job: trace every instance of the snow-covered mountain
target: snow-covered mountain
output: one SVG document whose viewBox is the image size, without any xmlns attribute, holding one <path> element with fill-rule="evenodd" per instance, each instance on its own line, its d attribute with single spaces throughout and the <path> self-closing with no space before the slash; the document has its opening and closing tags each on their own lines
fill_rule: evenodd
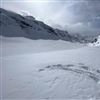
<svg viewBox="0 0 100 100">
<path fill-rule="evenodd" d="M 86 36 L 84 36 L 78 33 L 75 34 L 75 33 L 72 35 L 78 39 L 78 41 L 83 42 L 81 43 L 88 42 L 86 43 L 90 42 L 89 38 L 86 34 Z"/>
<path fill-rule="evenodd" d="M 89 46 L 100 46 L 100 35 L 94 39 L 90 44 L 89 42 Z"/>
<path fill-rule="evenodd" d="M 0 24 L 0 35 L 7 37 L 23 37 L 31 39 L 46 39 L 57 40 L 59 39 L 67 41 L 76 42 L 80 42 L 84 41 L 82 38 L 82 41 L 76 37 L 70 34 L 66 31 L 61 30 L 57 29 L 55 29 L 49 26 L 42 22 L 37 20 L 32 16 L 26 16 L 18 14 L 14 12 L 10 11 L 0 8 L 0 17 L 1 15 Z"/>
</svg>

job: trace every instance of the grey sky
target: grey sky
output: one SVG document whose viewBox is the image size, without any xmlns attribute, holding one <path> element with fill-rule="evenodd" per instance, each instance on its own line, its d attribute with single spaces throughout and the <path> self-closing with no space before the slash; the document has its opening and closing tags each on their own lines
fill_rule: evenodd
<svg viewBox="0 0 100 100">
<path fill-rule="evenodd" d="M 23 11 L 24 12 L 29 14 L 29 13 L 37 19 L 38 19 L 45 22 L 46 23 L 54 27 L 62 29 L 67 30 L 72 33 L 80 33 L 84 35 L 90 35 L 95 36 L 99 34 L 100 34 L 100 0 L 2 0 L 1 7 L 6 8 L 6 9 L 14 11 L 19 13 Z"/>
</svg>

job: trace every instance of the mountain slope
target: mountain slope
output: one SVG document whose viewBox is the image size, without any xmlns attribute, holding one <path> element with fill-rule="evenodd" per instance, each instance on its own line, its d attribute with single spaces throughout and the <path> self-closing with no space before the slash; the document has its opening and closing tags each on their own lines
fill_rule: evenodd
<svg viewBox="0 0 100 100">
<path fill-rule="evenodd" d="M 89 46 L 100 46 L 100 35 L 97 37 L 96 37 L 92 43 L 89 43 Z"/>
<path fill-rule="evenodd" d="M 8 37 L 23 37 L 31 39 L 49 39 L 56 40 L 60 39 L 73 42 L 82 42 L 79 39 L 74 36 L 70 35 L 67 31 L 63 31 L 58 29 L 55 29 L 49 26 L 42 22 L 35 19 L 34 17 L 30 16 L 23 16 L 19 14 L 9 11 L 5 10 L 1 8 L 0 9 L 0 17 L 1 15 L 0 24 L 0 35 Z"/>
</svg>

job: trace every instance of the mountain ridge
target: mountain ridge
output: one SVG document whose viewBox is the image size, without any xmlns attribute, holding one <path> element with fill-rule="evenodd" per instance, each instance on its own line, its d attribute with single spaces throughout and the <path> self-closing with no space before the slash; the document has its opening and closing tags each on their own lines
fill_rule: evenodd
<svg viewBox="0 0 100 100">
<path fill-rule="evenodd" d="M 0 35 L 7 37 L 23 37 L 31 39 L 46 39 L 57 40 L 59 39 L 72 42 L 79 42 L 83 42 L 83 40 L 81 41 L 79 38 L 79 37 L 74 36 L 68 33 L 68 31 L 64 31 L 59 29 L 55 29 L 50 26 L 45 24 L 44 22 L 36 20 L 33 16 L 23 16 L 14 12 L 6 10 L 2 8 L 0 8 L 0 17 L 1 15 L 0 26 L 1 26 L 0 29 Z M 82 37 L 80 38 L 84 39 Z M 85 39 L 84 40 L 85 42 Z"/>
</svg>

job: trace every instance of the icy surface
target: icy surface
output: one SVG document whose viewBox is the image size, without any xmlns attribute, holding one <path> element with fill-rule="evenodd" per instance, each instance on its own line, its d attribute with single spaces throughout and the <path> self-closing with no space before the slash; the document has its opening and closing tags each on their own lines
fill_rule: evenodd
<svg viewBox="0 0 100 100">
<path fill-rule="evenodd" d="M 92 48 L 78 43 L 72 43 L 59 40 L 58 41 L 52 40 L 30 40 L 22 38 L 6 38 L 2 37 L 2 47 L 3 53 L 2 51 L 3 56 L 0 60 L 2 60 L 2 93 L 3 99 L 77 99 L 87 99 L 91 100 L 100 99 L 100 47 L 96 47 Z"/>
</svg>

